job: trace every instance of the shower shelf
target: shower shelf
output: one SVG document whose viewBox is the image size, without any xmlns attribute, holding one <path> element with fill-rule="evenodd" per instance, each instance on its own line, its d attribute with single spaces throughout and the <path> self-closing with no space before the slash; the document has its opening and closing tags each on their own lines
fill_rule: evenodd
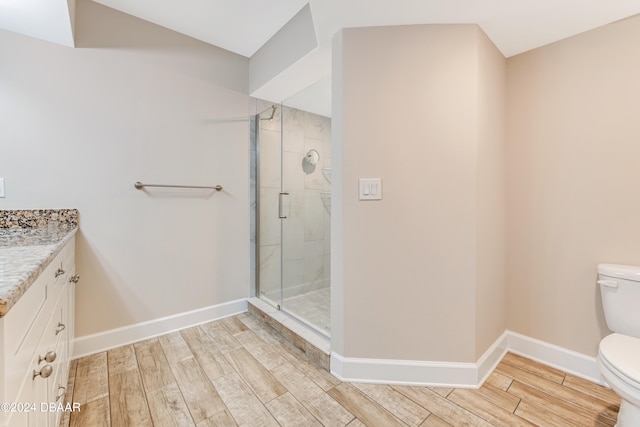
<svg viewBox="0 0 640 427">
<path fill-rule="evenodd" d="M 331 183 L 331 168 L 322 168 L 322 173 L 325 179 L 330 183 Z"/>
</svg>

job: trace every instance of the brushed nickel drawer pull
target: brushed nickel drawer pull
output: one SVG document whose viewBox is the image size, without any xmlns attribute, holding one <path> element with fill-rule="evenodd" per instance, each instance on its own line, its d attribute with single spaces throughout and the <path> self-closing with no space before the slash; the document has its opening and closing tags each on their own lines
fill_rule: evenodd
<svg viewBox="0 0 640 427">
<path fill-rule="evenodd" d="M 65 396 L 66 392 L 66 387 L 58 385 L 58 390 L 62 390 L 62 393 L 58 395 L 55 399 L 56 402 L 61 399 L 61 398 Z"/>
<path fill-rule="evenodd" d="M 60 322 L 59 322 L 57 326 L 57 328 L 55 332 L 55 335 L 57 335 L 61 332 L 66 328 L 66 325 Z"/>
<path fill-rule="evenodd" d="M 57 357 L 57 355 L 55 351 L 49 351 L 44 356 L 39 356 L 38 359 L 38 364 L 39 364 L 44 361 L 47 361 L 45 362 L 50 363 L 54 362 Z"/>
<path fill-rule="evenodd" d="M 80 276 L 76 274 L 77 275 L 74 275 L 69 278 L 69 282 L 72 283 L 77 284 L 80 278 Z"/>
<path fill-rule="evenodd" d="M 65 274 L 65 272 L 62 268 L 58 268 L 56 272 L 55 273 L 55 278 L 56 278 L 64 274 Z"/>
<path fill-rule="evenodd" d="M 47 365 L 43 366 L 39 372 L 35 370 L 33 370 L 33 374 L 32 379 L 34 381 L 37 376 L 41 376 L 43 378 L 48 378 L 53 373 L 53 369 L 51 365 L 47 364 Z"/>
</svg>

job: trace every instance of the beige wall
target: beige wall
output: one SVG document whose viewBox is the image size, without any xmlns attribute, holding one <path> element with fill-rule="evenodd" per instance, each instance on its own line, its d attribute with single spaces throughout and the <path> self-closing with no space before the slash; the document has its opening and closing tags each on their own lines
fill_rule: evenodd
<svg viewBox="0 0 640 427">
<path fill-rule="evenodd" d="M 508 325 L 511 330 L 595 357 L 599 340 L 608 333 L 603 320 L 599 291 L 595 283 L 597 264 L 602 262 L 640 265 L 640 198 L 635 187 L 640 180 L 640 121 L 638 117 L 640 94 L 640 60 L 637 43 L 640 38 L 640 15 L 512 58 L 508 59 L 508 147 L 507 151 L 508 183 Z"/>
<path fill-rule="evenodd" d="M 82 279 L 77 289 L 76 334 L 81 336 L 247 297 L 249 290 L 248 127 L 248 59 L 241 57 L 85 0 L 77 1 L 76 38 L 78 48 L 72 49 L 0 30 L 0 139 L 1 143 L 0 172 L 6 183 L 6 198 L 0 200 L 0 209 L 59 208 L 79 208 L 81 216 L 77 238 L 77 267 Z M 183 191 L 136 191 L 132 185 L 137 180 L 156 183 L 208 185 L 221 184 L 225 190 L 209 197 L 207 193 Z"/>
<path fill-rule="evenodd" d="M 506 327 L 506 232 L 505 142 L 506 124 L 505 120 L 506 88 L 506 60 L 480 28 L 476 27 L 478 38 L 478 99 L 477 185 L 476 206 L 477 212 L 477 242 L 476 313 L 476 361 L 487 350 L 504 331 Z"/>
<path fill-rule="evenodd" d="M 479 251 L 491 248 L 501 252 L 504 238 L 499 222 L 487 219 L 493 212 L 501 216 L 502 205 L 491 206 L 479 201 L 479 197 L 499 195 L 500 191 L 488 187 L 500 181 L 500 169 L 490 170 L 495 161 L 490 155 L 501 145 L 501 106 L 491 98 L 504 96 L 499 81 L 502 71 L 493 77 L 489 73 L 504 66 L 504 61 L 475 25 L 427 25 L 415 26 L 344 29 L 334 42 L 334 158 L 332 219 L 334 227 L 332 294 L 335 299 L 334 316 L 343 320 L 343 331 L 332 329 L 334 349 L 344 356 L 390 359 L 472 362 L 505 329 L 504 318 L 500 313 L 496 321 L 487 321 L 476 311 L 478 290 L 500 294 L 503 290 L 501 262 L 493 257 L 479 257 Z M 357 201 L 358 178 L 382 177 L 383 197 L 381 201 Z M 480 75 L 497 86 L 496 93 L 480 92 Z M 481 340 L 476 349 L 476 334 Z"/>
</svg>

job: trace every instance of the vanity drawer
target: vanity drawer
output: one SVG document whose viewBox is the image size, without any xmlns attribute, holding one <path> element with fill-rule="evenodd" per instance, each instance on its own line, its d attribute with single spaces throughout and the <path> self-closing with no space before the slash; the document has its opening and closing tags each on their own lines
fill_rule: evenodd
<svg viewBox="0 0 640 427">
<path fill-rule="evenodd" d="M 25 340 L 26 336 L 33 327 L 33 323 L 46 304 L 53 306 L 55 305 L 63 290 L 70 273 L 74 266 L 74 259 L 75 241 L 71 239 L 50 263 L 20 299 L 19 303 L 14 306 L 4 318 L 4 327 L 6 332 L 5 345 L 5 350 L 12 354 L 16 354 Z"/>
<path fill-rule="evenodd" d="M 27 290 L 20 299 L 19 303 L 14 306 L 4 318 L 5 340 L 5 352 L 14 356 L 23 344 L 29 331 L 34 328 L 34 322 L 45 306 L 47 297 L 47 286 L 50 279 L 55 271 L 51 263 L 45 270 Z M 43 329 L 39 329 L 41 333 Z"/>
<path fill-rule="evenodd" d="M 5 365 L 5 401 L 13 402 L 17 395 L 22 379 L 26 372 L 32 372 L 31 367 L 33 358 L 39 356 L 35 354 L 48 323 L 51 321 L 50 311 L 46 309 L 47 305 L 44 304 L 33 322 L 27 332 L 17 344 L 11 346 L 16 350 L 4 353 Z M 14 313 L 13 308 L 5 318 L 5 322 Z M 9 330 L 5 330 L 8 336 Z M 33 285 L 29 290 L 33 290 Z"/>
<path fill-rule="evenodd" d="M 66 271 L 70 271 L 73 266 L 73 259 L 75 246 L 73 239 L 61 250 L 47 266 L 16 304 L 3 319 L 6 333 L 4 351 L 12 354 L 16 354 L 25 340 L 26 336 L 33 327 L 34 321 L 47 304 L 55 304 L 64 286 L 67 277 L 63 272 L 66 263 Z"/>
</svg>

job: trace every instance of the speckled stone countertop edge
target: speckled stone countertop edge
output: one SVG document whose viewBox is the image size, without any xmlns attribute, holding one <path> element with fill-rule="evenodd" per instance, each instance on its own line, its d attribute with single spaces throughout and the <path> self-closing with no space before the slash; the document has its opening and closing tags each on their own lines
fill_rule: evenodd
<svg viewBox="0 0 640 427">
<path fill-rule="evenodd" d="M 44 228 L 52 224 L 55 224 L 63 228 L 68 229 L 72 228 L 78 225 L 79 211 L 76 209 L 35 209 L 5 210 L 0 210 L 0 228 L 18 228 L 22 229 L 29 228 Z"/>
<path fill-rule="evenodd" d="M 58 242 L 47 247 L 47 253 L 40 258 L 39 262 L 31 266 L 28 272 L 24 276 L 20 277 L 16 284 L 6 291 L 6 294 L 0 297 L 0 318 L 5 316 L 9 311 L 19 300 L 26 292 L 29 288 L 37 279 L 51 262 L 61 251 L 64 247 L 75 235 L 78 229 L 77 226 L 68 230 L 66 235 Z"/>
</svg>

